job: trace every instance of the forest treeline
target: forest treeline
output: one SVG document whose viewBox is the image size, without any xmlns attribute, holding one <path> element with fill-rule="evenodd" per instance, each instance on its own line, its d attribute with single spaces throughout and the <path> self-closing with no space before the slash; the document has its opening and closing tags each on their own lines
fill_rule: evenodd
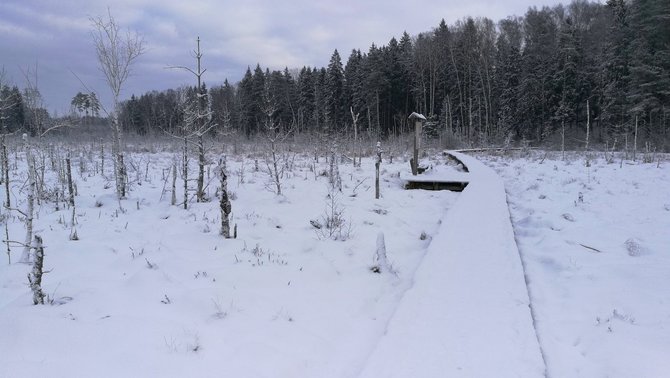
<svg viewBox="0 0 670 378">
<path fill-rule="evenodd" d="M 670 0 L 609 0 L 604 4 L 576 0 L 566 6 L 530 8 L 523 17 L 511 17 L 495 22 L 487 18 L 467 18 L 448 26 L 444 21 L 430 31 L 412 37 L 406 33 L 382 46 L 373 45 L 366 51 L 352 50 L 346 59 L 335 49 L 327 67 L 308 67 L 270 71 L 259 64 L 248 69 L 240 82 L 200 88 L 187 86 L 133 96 L 121 105 L 121 120 L 126 130 L 142 134 L 167 131 L 175 134 L 183 121 L 185 106 L 195 97 L 208 99 L 212 120 L 217 126 L 211 131 L 233 130 L 250 138 L 271 128 L 303 133 L 352 133 L 353 119 L 357 115 L 357 133 L 375 138 L 408 131 L 407 115 L 415 111 L 428 116 L 428 131 L 434 135 L 441 133 L 454 136 L 467 144 L 478 144 L 513 139 L 542 143 L 554 137 L 564 127 L 573 142 L 584 138 L 587 120 L 595 142 L 621 145 L 634 131 L 637 122 L 640 137 L 658 148 L 669 149 L 668 137 L 670 106 Z M 6 120 L 19 119 L 19 115 L 9 115 Z"/>
</svg>

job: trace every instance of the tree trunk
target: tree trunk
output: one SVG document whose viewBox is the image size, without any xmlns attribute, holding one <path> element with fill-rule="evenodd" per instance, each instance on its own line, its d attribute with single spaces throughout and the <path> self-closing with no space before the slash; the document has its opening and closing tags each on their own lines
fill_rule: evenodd
<svg viewBox="0 0 670 378">
<path fill-rule="evenodd" d="M 124 162 L 124 155 L 122 149 L 122 132 L 116 109 L 117 109 L 118 104 L 115 103 L 112 115 L 112 123 L 114 131 L 114 151 L 116 156 L 115 163 L 115 173 L 117 197 L 120 199 L 126 198 L 126 172 Z"/>
<path fill-rule="evenodd" d="M 69 193 L 68 201 L 71 207 L 75 207 L 74 194 L 73 183 L 71 169 L 71 160 L 70 153 L 68 150 L 66 157 L 66 169 L 68 188 L 68 195 Z"/>
<path fill-rule="evenodd" d="M 101 140 L 100 150 L 101 166 L 101 176 L 103 176 L 104 178 L 105 172 L 105 160 L 104 147 L 104 143 L 102 139 Z"/>
<path fill-rule="evenodd" d="M 229 216 L 231 212 L 231 203 L 227 191 L 227 176 L 225 170 L 225 164 L 223 161 L 220 165 L 220 179 L 221 189 L 220 187 L 221 195 L 220 203 L 221 217 L 221 227 L 220 234 L 226 238 L 231 238 L 230 229 Z"/>
<path fill-rule="evenodd" d="M 382 155 L 381 144 L 379 141 L 377 144 L 377 159 L 375 165 L 376 174 L 375 179 L 375 199 L 379 199 L 380 195 L 380 181 L 379 183 L 380 175 L 380 166 L 382 159 Z"/>
<path fill-rule="evenodd" d="M 176 164 L 172 164 L 172 187 L 171 204 L 172 206 L 176 205 L 177 198 L 176 193 L 176 188 L 177 172 L 177 168 Z"/>
<path fill-rule="evenodd" d="M 203 138 L 203 134 L 198 134 L 198 167 L 199 167 L 197 183 L 197 202 L 205 202 L 204 183 L 204 169 L 206 161 L 205 160 L 205 152 Z"/>
<path fill-rule="evenodd" d="M 183 156 L 183 175 L 184 195 L 184 199 L 183 208 L 186 210 L 188 206 L 188 141 L 186 137 L 184 137 Z"/>
<path fill-rule="evenodd" d="M 44 248 L 41 236 L 35 234 L 35 243 L 33 247 L 35 250 L 35 260 L 33 264 L 32 272 L 28 274 L 28 278 L 31 289 L 33 293 L 33 301 L 34 305 L 40 304 L 44 304 L 44 298 L 45 296 L 42 290 L 41 286 L 43 271 Z"/>
<path fill-rule="evenodd" d="M 589 102 L 587 99 L 586 108 L 586 113 L 587 118 L 586 129 L 586 143 L 585 148 L 587 152 L 589 148 L 590 126 L 590 121 L 589 106 Z"/>
<path fill-rule="evenodd" d="M 276 154 L 276 145 L 275 141 L 271 141 L 271 146 L 272 152 L 271 150 L 273 168 L 273 172 L 272 172 L 275 185 L 276 185 L 276 193 L 277 195 L 281 195 L 281 183 L 279 175 L 278 166 L 278 158 Z"/>
<path fill-rule="evenodd" d="M 565 120 L 563 119 L 561 123 L 561 144 L 562 160 L 565 161 Z"/>
<path fill-rule="evenodd" d="M 30 246 L 33 236 L 34 201 L 36 188 L 36 182 L 34 170 L 34 161 L 31 150 L 31 146 L 27 145 L 26 152 L 26 158 L 28 165 L 28 185 L 27 206 L 25 214 L 26 238 L 25 237 L 24 250 L 21 259 L 22 262 L 30 262 Z"/>
<path fill-rule="evenodd" d="M 7 149 L 6 140 L 5 136 L 3 134 L 2 143 L 3 167 L 5 188 L 6 196 L 5 207 L 9 208 L 11 206 L 10 195 L 9 169 L 9 162 Z"/>
<path fill-rule="evenodd" d="M 636 161 L 637 140 L 638 132 L 638 117 L 636 114 L 635 120 L 634 137 L 633 156 L 632 154 L 633 161 Z"/>
</svg>

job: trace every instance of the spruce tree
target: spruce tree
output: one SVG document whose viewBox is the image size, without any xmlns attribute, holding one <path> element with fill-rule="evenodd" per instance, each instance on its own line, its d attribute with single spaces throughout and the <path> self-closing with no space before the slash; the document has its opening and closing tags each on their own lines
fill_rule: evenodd
<svg viewBox="0 0 670 378">
<path fill-rule="evenodd" d="M 344 72 L 340 56 L 336 48 L 332 55 L 327 70 L 325 86 L 325 95 L 324 99 L 326 128 L 331 132 L 336 132 L 343 129 L 345 117 L 344 86 Z"/>
</svg>

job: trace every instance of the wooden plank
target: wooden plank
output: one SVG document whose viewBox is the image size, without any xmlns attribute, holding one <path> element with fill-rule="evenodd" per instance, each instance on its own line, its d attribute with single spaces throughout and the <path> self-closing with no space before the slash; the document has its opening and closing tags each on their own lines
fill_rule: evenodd
<svg viewBox="0 0 670 378">
<path fill-rule="evenodd" d="M 463 191 L 468 184 L 468 182 L 458 181 L 408 181 L 405 186 L 405 189 L 414 190 L 412 189 L 435 190 L 447 190 L 452 191 L 459 192 Z"/>
</svg>

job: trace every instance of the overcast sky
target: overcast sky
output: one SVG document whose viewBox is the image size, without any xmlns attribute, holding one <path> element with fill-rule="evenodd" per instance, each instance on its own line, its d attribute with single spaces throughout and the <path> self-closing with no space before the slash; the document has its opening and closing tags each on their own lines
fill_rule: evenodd
<svg viewBox="0 0 670 378">
<path fill-rule="evenodd" d="M 254 68 L 257 62 L 270 69 L 297 68 L 307 65 L 320 67 L 326 65 L 334 49 L 338 49 L 345 64 L 351 50 L 355 48 L 367 51 L 371 43 L 386 44 L 393 36 L 398 37 L 405 30 L 411 35 L 430 30 L 443 18 L 450 24 L 467 16 L 480 17 L 485 16 L 497 21 L 510 15 L 523 15 L 530 6 L 555 5 L 559 0 L 413 0 L 341 0 L 337 1 L 291 0 L 118 0 L 110 3 L 96 0 L 1 0 L 0 5 L 0 63 L 11 83 L 24 87 L 24 72 L 37 66 L 38 85 L 49 111 L 68 112 L 71 98 L 79 91 L 86 91 L 72 71 L 89 87 L 98 92 L 105 103 L 109 98 L 96 58 L 90 35 L 91 27 L 89 17 L 106 15 L 108 5 L 120 27 L 139 31 L 145 38 L 147 51 L 137 62 L 122 94 L 123 99 L 155 89 L 160 90 L 194 83 L 188 73 L 165 69 L 169 65 L 195 65 L 190 53 L 195 47 L 195 38 L 200 35 L 204 66 L 207 70 L 204 78 L 209 86 L 221 83 L 226 77 L 232 83 L 239 82 L 248 65 Z"/>
</svg>

